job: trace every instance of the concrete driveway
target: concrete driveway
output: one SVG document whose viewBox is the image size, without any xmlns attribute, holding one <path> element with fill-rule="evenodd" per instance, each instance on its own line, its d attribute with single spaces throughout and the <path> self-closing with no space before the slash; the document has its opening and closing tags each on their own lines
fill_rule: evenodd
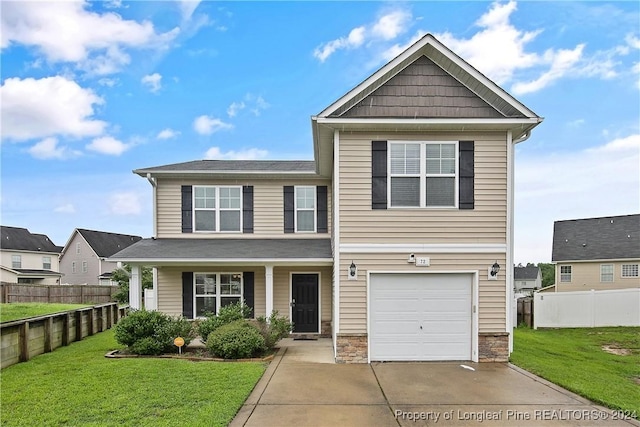
<svg viewBox="0 0 640 427">
<path fill-rule="evenodd" d="M 301 341 L 284 340 L 280 350 L 233 421 L 231 426 L 486 426 L 640 426 L 636 420 L 620 420 L 615 411 L 608 410 L 512 365 L 497 363 L 379 363 L 354 365 L 334 364 L 331 340 Z"/>
</svg>

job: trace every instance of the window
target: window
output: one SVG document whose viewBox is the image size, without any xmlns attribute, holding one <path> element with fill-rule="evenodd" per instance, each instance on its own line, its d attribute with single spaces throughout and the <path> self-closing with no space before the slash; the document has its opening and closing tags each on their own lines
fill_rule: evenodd
<svg viewBox="0 0 640 427">
<path fill-rule="evenodd" d="M 316 232 L 316 186 L 295 186 L 295 226 L 296 232 Z"/>
<path fill-rule="evenodd" d="M 80 243 L 76 243 L 76 254 L 80 254 L 81 252 L 81 245 Z"/>
<path fill-rule="evenodd" d="M 87 273 L 88 271 L 88 262 L 86 261 L 82 261 L 82 271 L 83 273 Z"/>
<path fill-rule="evenodd" d="M 242 187 L 236 187 L 194 186 L 193 196 L 194 198 L 194 230 L 202 232 L 237 232 L 241 231 L 242 203 Z"/>
<path fill-rule="evenodd" d="M 613 264 L 601 264 L 600 267 L 600 281 L 603 282 L 613 282 L 614 278 L 614 268 Z"/>
<path fill-rule="evenodd" d="M 572 266 L 560 266 L 560 281 L 563 282 L 571 282 L 572 280 Z"/>
<path fill-rule="evenodd" d="M 390 144 L 389 166 L 389 198 L 392 207 L 457 207 L 458 170 L 457 149 L 457 143 L 444 142 L 436 143 L 429 142 L 403 143 L 394 142 Z"/>
<path fill-rule="evenodd" d="M 194 294 L 195 302 L 195 317 L 202 317 L 209 313 L 216 314 L 220 308 L 230 304 L 242 301 L 242 275 L 239 273 L 194 273 L 194 282 L 195 290 Z"/>
<path fill-rule="evenodd" d="M 41 267 L 45 270 L 50 270 L 51 268 L 51 257 L 49 256 L 43 256 L 42 259 L 42 263 L 43 267 Z"/>
<path fill-rule="evenodd" d="M 12 255 L 12 268 L 22 268 L 21 257 L 21 255 Z"/>
<path fill-rule="evenodd" d="M 73 273 L 75 274 L 77 272 L 76 261 L 73 261 L 71 266 L 72 272 Z"/>
<path fill-rule="evenodd" d="M 630 278 L 639 277 L 639 265 L 637 264 L 623 264 L 622 267 L 622 277 L 625 278 Z"/>
</svg>

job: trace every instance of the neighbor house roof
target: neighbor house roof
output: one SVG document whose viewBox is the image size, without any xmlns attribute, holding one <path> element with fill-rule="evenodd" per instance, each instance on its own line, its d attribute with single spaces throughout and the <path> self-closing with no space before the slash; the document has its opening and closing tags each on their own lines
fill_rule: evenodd
<svg viewBox="0 0 640 427">
<path fill-rule="evenodd" d="M 62 247 L 57 246 L 44 234 L 31 233 L 28 229 L 8 226 L 0 226 L 0 235 L 1 239 L 0 246 L 2 249 L 9 250 L 40 252 L 61 253 Z"/>
<path fill-rule="evenodd" d="M 144 176 L 148 173 L 157 174 L 157 173 L 174 174 L 195 174 L 202 173 L 213 174 L 217 173 L 224 174 L 315 174 L 315 161 L 310 161 L 294 160 L 290 161 L 284 160 L 199 160 L 151 167 L 134 170 L 134 173 Z"/>
<path fill-rule="evenodd" d="M 332 256 L 330 239 L 261 239 L 253 238 L 235 239 L 231 238 L 219 239 L 198 239 L 167 238 L 163 239 L 144 239 L 110 257 L 111 261 L 136 262 L 213 262 L 217 261 L 236 262 L 264 262 L 281 260 L 318 261 L 332 261 Z"/>
<path fill-rule="evenodd" d="M 580 261 L 618 259 L 640 259 L 640 214 L 617 216 L 559 221 L 554 222 L 552 261 Z"/>
<path fill-rule="evenodd" d="M 141 236 L 130 235 L 92 230 L 83 229 L 77 228 L 72 234 L 64 249 L 65 253 L 76 232 L 82 236 L 99 258 L 105 258 L 110 256 L 129 246 L 142 239 Z"/>
<path fill-rule="evenodd" d="M 514 269 L 514 280 L 536 280 L 538 276 L 539 271 L 539 267 L 535 266 L 529 266 L 523 267 L 515 266 Z"/>
</svg>

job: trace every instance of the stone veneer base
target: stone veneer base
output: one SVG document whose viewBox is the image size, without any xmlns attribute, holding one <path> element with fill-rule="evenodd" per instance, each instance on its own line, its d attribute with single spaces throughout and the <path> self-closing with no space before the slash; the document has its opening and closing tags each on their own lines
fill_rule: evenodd
<svg viewBox="0 0 640 427">
<path fill-rule="evenodd" d="M 336 343 L 336 363 L 368 363 L 368 338 L 367 334 L 337 334 Z"/>
</svg>

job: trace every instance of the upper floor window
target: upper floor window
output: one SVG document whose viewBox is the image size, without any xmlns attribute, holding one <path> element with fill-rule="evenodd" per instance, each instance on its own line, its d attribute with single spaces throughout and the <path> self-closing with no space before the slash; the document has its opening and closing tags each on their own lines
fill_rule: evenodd
<svg viewBox="0 0 640 427">
<path fill-rule="evenodd" d="M 388 188 L 391 207 L 456 207 L 458 202 L 458 173 L 457 142 L 389 142 L 390 154 L 388 158 L 389 181 Z"/>
<path fill-rule="evenodd" d="M 80 254 L 81 252 L 81 245 L 80 243 L 76 243 L 76 254 Z"/>
<path fill-rule="evenodd" d="M 72 273 L 76 273 L 77 271 L 76 261 L 72 261 L 71 267 L 72 271 Z"/>
<path fill-rule="evenodd" d="M 21 257 L 21 255 L 12 255 L 12 268 L 22 268 Z"/>
<path fill-rule="evenodd" d="M 572 280 L 572 266 L 560 266 L 560 281 L 563 282 L 571 282 Z"/>
<path fill-rule="evenodd" d="M 49 256 L 43 256 L 42 259 L 42 268 L 45 270 L 50 270 L 51 268 L 51 257 Z"/>
<path fill-rule="evenodd" d="M 603 282 L 613 282 L 614 280 L 614 265 L 612 264 L 601 264 L 600 267 L 600 281 Z"/>
<path fill-rule="evenodd" d="M 295 226 L 296 232 L 316 232 L 316 186 L 295 186 Z"/>
<path fill-rule="evenodd" d="M 639 264 L 623 264 L 622 267 L 622 277 L 625 278 L 630 278 L 639 277 Z"/>
<path fill-rule="evenodd" d="M 193 186 L 193 191 L 194 227 L 194 231 L 207 232 L 240 232 L 242 228 L 242 187 Z"/>
<path fill-rule="evenodd" d="M 82 261 L 82 271 L 83 273 L 87 273 L 88 271 L 88 262 L 86 261 Z"/>
</svg>

